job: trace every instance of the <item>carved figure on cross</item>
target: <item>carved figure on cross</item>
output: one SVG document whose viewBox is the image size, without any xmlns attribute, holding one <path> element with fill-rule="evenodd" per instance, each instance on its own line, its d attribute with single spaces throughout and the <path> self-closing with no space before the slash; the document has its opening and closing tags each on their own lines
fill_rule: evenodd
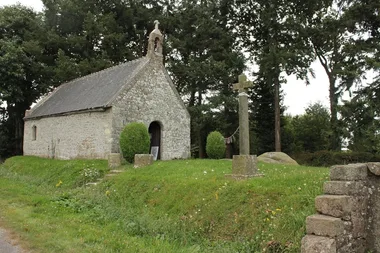
<svg viewBox="0 0 380 253">
<path fill-rule="evenodd" d="M 247 78 L 245 74 L 240 74 L 238 78 L 238 83 L 233 84 L 233 89 L 239 91 L 239 93 L 242 92 L 246 93 L 246 89 L 254 86 L 252 81 L 247 81 Z"/>
</svg>

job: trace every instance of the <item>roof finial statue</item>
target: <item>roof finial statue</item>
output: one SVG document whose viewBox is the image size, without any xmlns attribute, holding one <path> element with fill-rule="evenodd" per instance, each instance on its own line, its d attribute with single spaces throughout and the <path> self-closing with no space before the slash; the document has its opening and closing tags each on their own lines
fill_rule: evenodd
<svg viewBox="0 0 380 253">
<path fill-rule="evenodd" d="M 155 20 L 154 22 L 155 26 L 155 30 L 158 30 L 158 27 L 160 23 L 158 20 Z"/>
<path fill-rule="evenodd" d="M 154 22 L 155 28 L 150 34 L 149 38 L 148 47 L 148 55 L 149 57 L 153 57 L 158 56 L 162 58 L 162 54 L 163 50 L 162 51 L 163 41 L 163 36 L 161 32 L 158 27 L 160 23 L 158 22 L 160 21 L 156 20 Z"/>
</svg>

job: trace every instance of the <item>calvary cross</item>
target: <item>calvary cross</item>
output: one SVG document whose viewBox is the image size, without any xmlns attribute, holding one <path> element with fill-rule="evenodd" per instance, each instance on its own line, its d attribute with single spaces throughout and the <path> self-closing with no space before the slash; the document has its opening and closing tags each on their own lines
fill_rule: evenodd
<svg viewBox="0 0 380 253">
<path fill-rule="evenodd" d="M 238 80 L 239 82 L 234 84 L 233 87 L 234 90 L 239 90 L 239 92 L 245 92 L 247 88 L 253 87 L 253 82 L 251 81 L 247 81 L 247 78 L 245 74 L 241 74 L 240 76 L 239 74 Z"/>
<path fill-rule="evenodd" d="M 233 85 L 233 89 L 239 91 L 239 143 L 240 155 L 250 155 L 249 129 L 248 106 L 248 94 L 246 93 L 246 89 L 250 87 L 253 87 L 253 83 L 251 81 L 247 81 L 247 77 L 243 74 L 239 75 L 239 82 Z"/>
</svg>

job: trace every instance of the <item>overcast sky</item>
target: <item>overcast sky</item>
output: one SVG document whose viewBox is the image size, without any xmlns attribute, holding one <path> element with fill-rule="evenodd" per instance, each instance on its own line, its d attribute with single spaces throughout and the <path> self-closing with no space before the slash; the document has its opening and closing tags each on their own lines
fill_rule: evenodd
<svg viewBox="0 0 380 253">
<path fill-rule="evenodd" d="M 285 94 L 284 100 L 284 104 L 287 108 L 286 113 L 293 114 L 291 115 L 303 114 L 306 107 L 311 103 L 319 101 L 323 103 L 327 107 L 329 107 L 328 94 L 328 80 L 326 74 L 323 69 L 318 62 L 314 62 L 312 66 L 314 70 L 316 75 L 316 79 L 312 79 L 310 85 L 306 86 L 304 81 L 298 80 L 293 76 L 287 77 L 287 84 L 283 84 L 282 88 Z M 32 7 L 37 11 L 41 11 L 43 7 L 41 0 L 0 0 L 0 5 L 8 5 L 15 4 L 18 2 L 24 5 Z M 248 75 L 250 71 L 248 70 L 246 74 Z"/>
</svg>

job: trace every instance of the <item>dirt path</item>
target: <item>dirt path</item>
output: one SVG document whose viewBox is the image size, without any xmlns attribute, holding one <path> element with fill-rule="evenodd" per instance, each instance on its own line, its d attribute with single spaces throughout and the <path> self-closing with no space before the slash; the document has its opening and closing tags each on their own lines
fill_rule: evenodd
<svg viewBox="0 0 380 253">
<path fill-rule="evenodd" d="M 9 233 L 4 229 L 0 228 L 0 253 L 28 253 L 20 248 L 20 247 L 16 245 L 14 241 L 10 239 Z"/>
</svg>

